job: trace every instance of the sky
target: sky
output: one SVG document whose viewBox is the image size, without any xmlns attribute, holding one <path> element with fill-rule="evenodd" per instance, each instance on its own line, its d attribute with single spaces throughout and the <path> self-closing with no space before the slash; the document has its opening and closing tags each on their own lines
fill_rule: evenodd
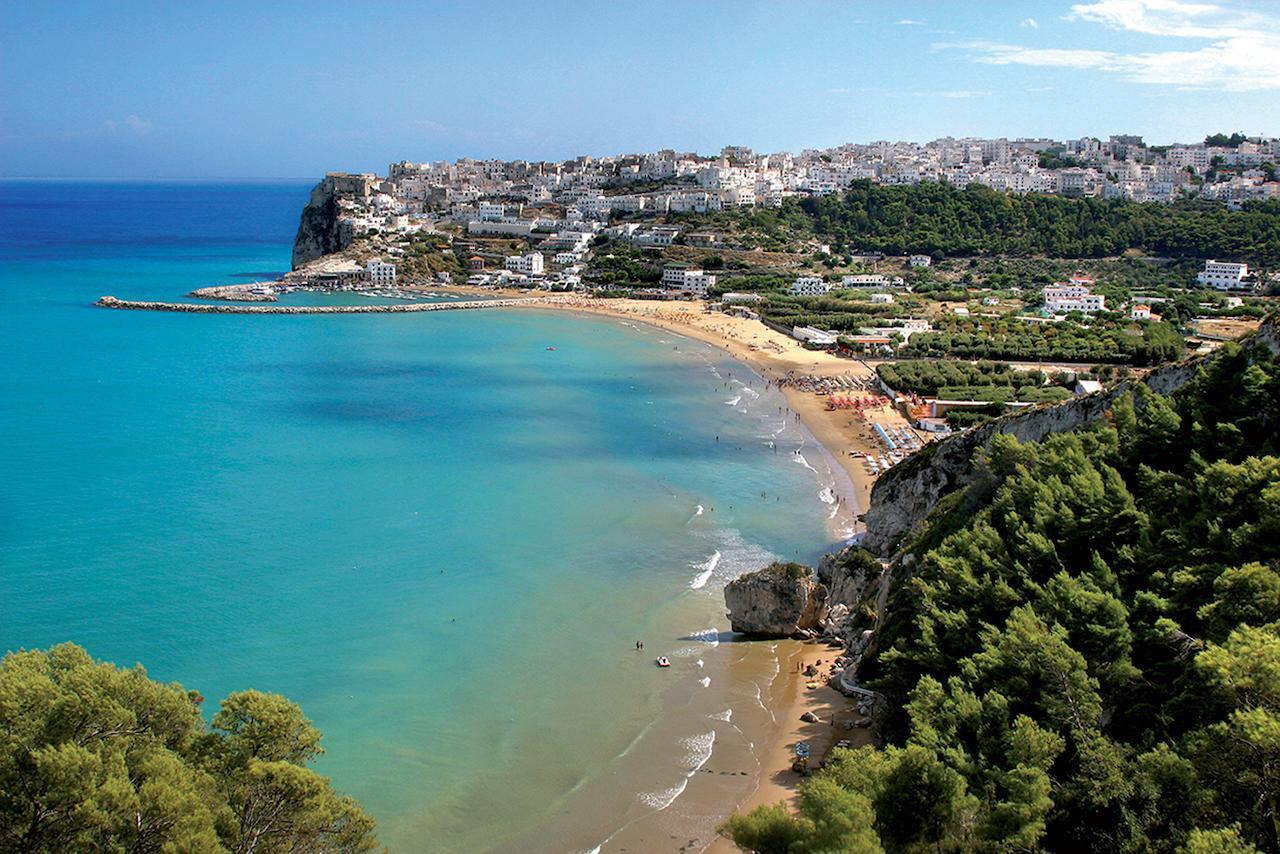
<svg viewBox="0 0 1280 854">
<path fill-rule="evenodd" d="M 1214 131 L 1280 135 L 1280 0 L 1097 0 L 809 2 L 805 1 L 570 2 L 265 2 L 173 3 L 0 0 L 0 177 L 311 178 L 330 170 L 385 172 L 388 163 L 464 157 L 547 160 L 663 149 L 715 153 L 724 145 L 745 145 L 765 153 L 885 139 L 925 141 L 943 136 L 1074 137 L 1134 133 L 1153 143 L 1197 141 Z"/>
</svg>

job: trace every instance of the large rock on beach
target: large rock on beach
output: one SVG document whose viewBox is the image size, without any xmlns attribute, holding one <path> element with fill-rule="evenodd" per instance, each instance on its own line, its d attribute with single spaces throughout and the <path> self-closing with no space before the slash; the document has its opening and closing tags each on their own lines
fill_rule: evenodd
<svg viewBox="0 0 1280 854">
<path fill-rule="evenodd" d="M 731 626 L 734 631 L 761 637 L 786 637 L 817 628 L 826 614 L 827 589 L 817 581 L 810 567 L 792 563 L 775 563 L 765 568 L 742 576 L 727 585 L 724 594 Z"/>
</svg>

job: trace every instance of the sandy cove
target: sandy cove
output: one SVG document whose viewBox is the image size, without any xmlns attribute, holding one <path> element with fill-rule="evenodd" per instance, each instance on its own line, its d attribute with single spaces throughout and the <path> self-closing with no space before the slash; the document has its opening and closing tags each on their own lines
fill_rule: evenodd
<svg viewBox="0 0 1280 854">
<path fill-rule="evenodd" d="M 770 706 L 779 724 L 760 752 L 761 771 L 753 793 L 733 807 L 735 812 L 780 802 L 793 803 L 802 777 L 791 770 L 794 747 L 798 741 L 809 741 L 814 759 L 821 760 L 838 740 L 845 739 L 856 747 L 870 742 L 868 729 L 844 729 L 844 722 L 859 718 L 852 701 L 825 683 L 829 668 L 839 651 L 822 642 L 779 641 L 780 670 L 777 679 L 786 680 L 780 699 Z M 706 311 L 702 302 L 691 302 L 577 298 L 564 300 L 553 306 L 537 306 L 536 310 L 573 311 L 647 324 L 716 346 L 775 384 L 789 372 L 819 376 L 873 377 L 873 370 L 864 363 L 805 348 L 797 341 L 755 320 Z M 848 475 L 856 494 L 844 497 L 860 512 L 865 512 L 874 479 L 860 458 L 850 457 L 850 451 L 882 452 L 870 425 L 850 410 L 827 410 L 825 397 L 790 386 L 780 387 L 794 413 Z M 867 411 L 870 418 L 890 426 L 911 427 L 908 421 L 890 405 Z M 731 852 L 738 849 L 727 839 L 718 839 L 706 851 Z M 818 724 L 803 722 L 800 717 L 810 710 L 822 720 Z M 802 672 L 812 664 L 819 676 L 806 678 Z"/>
<path fill-rule="evenodd" d="M 824 351 L 808 350 L 793 339 L 754 320 L 705 311 L 701 302 L 669 302 L 623 299 L 603 300 L 579 298 L 537 308 L 586 312 L 651 325 L 713 345 L 746 364 L 775 385 L 789 372 L 818 376 L 847 376 L 857 378 L 874 378 L 874 372 L 862 362 L 838 357 Z M 865 512 L 873 479 L 861 459 L 851 456 L 850 452 L 883 452 L 868 421 L 863 421 L 852 410 L 828 410 L 825 397 L 790 386 L 780 387 L 793 412 L 846 473 L 853 485 L 854 494 L 844 496 L 857 513 Z M 888 426 L 911 427 L 908 421 L 891 405 L 867 410 L 869 417 Z"/>
<path fill-rule="evenodd" d="M 735 812 L 781 802 L 793 805 L 802 776 L 790 770 L 796 742 L 808 740 L 815 760 L 822 760 L 838 740 L 848 740 L 853 747 L 870 743 L 870 731 L 862 728 L 845 729 L 844 722 L 859 719 L 852 701 L 825 683 L 829 668 L 839 651 L 821 642 L 779 641 L 780 680 L 785 680 L 780 698 L 770 706 L 779 724 L 759 753 L 761 771 L 753 793 L 733 807 Z M 798 342 L 754 320 L 703 311 L 701 303 L 582 299 L 563 303 L 548 310 L 573 310 L 644 323 L 714 345 L 775 383 L 789 372 L 819 376 L 872 377 L 872 370 L 863 363 L 803 348 Z M 848 475 L 856 494 L 845 497 L 860 513 L 865 511 L 873 479 L 860 458 L 851 457 L 849 451 L 880 451 L 869 424 L 849 410 L 827 410 L 825 397 L 790 386 L 781 387 L 790 407 Z M 886 425 L 910 426 L 900 413 L 888 406 L 869 411 L 870 416 Z M 710 852 L 732 852 L 739 849 L 723 837 L 704 849 Z M 822 722 L 816 724 L 800 720 L 806 712 L 814 712 Z M 811 664 L 819 675 L 812 678 L 803 674 Z"/>
<path fill-rule="evenodd" d="M 754 791 L 743 801 L 735 805 L 735 812 L 747 812 L 756 807 L 782 803 L 793 806 L 803 777 L 791 769 L 795 745 L 802 741 L 808 742 L 815 760 L 820 760 L 841 740 L 847 740 L 853 748 L 870 743 L 870 731 L 865 728 L 847 729 L 845 725 L 860 718 L 851 700 L 829 686 L 826 677 L 839 651 L 820 641 L 780 641 L 778 650 L 780 667 L 776 680 L 785 680 L 780 700 L 771 707 L 778 720 L 778 730 L 759 755 L 761 770 Z M 740 850 L 727 838 L 719 838 L 704 850 L 713 854 L 724 854 Z M 807 712 L 812 712 L 820 719 L 817 724 L 800 719 Z M 808 677 L 804 672 L 812 665 L 818 676 Z"/>
<path fill-rule="evenodd" d="M 736 812 L 779 802 L 793 803 L 802 777 L 791 770 L 795 743 L 808 740 L 815 761 L 820 761 L 838 740 L 845 739 L 855 746 L 870 742 L 868 729 L 846 729 L 843 724 L 859 717 L 850 700 L 826 684 L 827 673 L 838 651 L 822 642 L 778 641 L 780 698 L 770 706 L 779 724 L 759 754 L 761 772 L 751 795 L 730 807 Z M 520 303 L 523 310 L 572 311 L 649 325 L 716 346 L 775 385 L 788 374 L 872 378 L 874 372 L 863 362 L 840 358 L 826 352 L 807 350 L 793 339 L 755 320 L 706 311 L 704 302 L 669 302 L 626 299 L 596 299 L 566 295 L 552 303 Z M 843 496 L 855 514 L 865 512 L 874 478 L 861 460 L 849 452 L 881 452 L 870 425 L 850 410 L 829 410 L 823 396 L 788 385 L 780 387 L 793 413 L 847 474 L 854 494 Z M 528 292 L 448 286 L 423 289 L 505 299 L 529 299 Z M 911 426 L 892 406 L 867 410 L 868 417 L 889 426 Z M 723 837 L 704 850 L 729 853 L 738 849 Z M 813 712 L 821 721 L 813 724 L 800 719 L 807 712 Z M 803 674 L 811 665 L 819 673 L 815 678 Z"/>
</svg>

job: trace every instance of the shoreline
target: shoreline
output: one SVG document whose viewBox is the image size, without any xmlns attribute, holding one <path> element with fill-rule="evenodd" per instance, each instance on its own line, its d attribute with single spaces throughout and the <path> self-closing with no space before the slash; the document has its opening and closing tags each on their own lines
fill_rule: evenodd
<svg viewBox="0 0 1280 854">
<path fill-rule="evenodd" d="M 619 299 L 599 301 L 588 298 L 570 298 L 547 304 L 530 305 L 529 308 L 576 312 L 642 323 L 709 344 L 747 366 L 782 393 L 792 413 L 821 449 L 846 475 L 854 493 L 846 496 L 855 520 L 867 510 L 874 477 L 860 458 L 850 453 L 884 453 L 873 435 L 870 419 L 862 422 L 852 410 L 826 409 L 826 397 L 780 382 L 789 372 L 817 377 L 843 376 L 875 381 L 874 371 L 863 362 L 838 357 L 826 352 L 807 350 L 796 341 L 756 321 L 701 310 L 704 303 L 664 302 Z M 905 427 L 920 435 L 891 404 L 867 410 L 869 418 L 893 427 Z"/>
<path fill-rule="evenodd" d="M 616 299 L 599 305 L 577 300 L 532 307 L 642 323 L 710 345 L 746 366 L 781 391 L 802 430 L 812 437 L 822 454 L 837 465 L 831 474 L 844 473 L 853 523 L 866 511 L 874 478 L 849 450 L 869 451 L 876 448 L 868 426 L 864 425 L 865 437 L 856 428 L 856 417 L 848 411 L 826 409 L 821 396 L 790 386 L 776 383 L 789 370 L 820 376 L 841 375 L 874 376 L 865 364 L 810 350 L 756 321 L 688 310 L 689 303 L 652 303 L 628 300 L 620 308 Z M 793 808 L 803 777 L 790 769 L 796 742 L 809 741 L 815 762 L 822 760 L 837 741 L 844 739 L 855 747 L 870 743 L 869 728 L 844 729 L 843 723 L 858 719 L 854 701 L 827 684 L 828 670 L 839 651 L 822 641 L 781 640 L 778 652 L 779 672 L 775 680 L 783 680 L 781 699 L 770 705 L 776 724 L 757 752 L 758 767 L 749 794 L 726 809 L 726 816 L 779 802 Z M 718 836 L 700 850 L 717 854 L 730 854 L 739 850 L 728 838 Z M 876 419 L 906 423 L 897 411 L 885 406 Z M 823 721 L 817 724 L 803 721 L 800 717 L 811 711 Z M 802 672 L 813 665 L 818 675 L 806 678 Z M 772 355 L 760 348 L 770 345 L 779 348 Z M 659 306 L 675 308 L 664 313 Z M 712 323 L 722 327 L 719 335 Z M 736 322 L 731 330 L 727 321 Z"/>
<path fill-rule="evenodd" d="M 760 769 L 752 791 L 734 806 L 730 813 L 745 813 L 757 807 L 780 803 L 794 809 L 799 786 L 806 778 L 791 769 L 795 743 L 802 741 L 809 742 L 815 763 L 821 761 L 839 740 L 848 740 L 853 748 L 871 743 L 870 730 L 865 728 L 846 729 L 845 724 L 861 717 L 856 711 L 854 702 L 826 683 L 830 665 L 840 652 L 819 640 L 803 641 L 779 641 L 779 673 L 775 680 L 785 680 L 782 700 L 773 709 L 777 722 L 777 731 L 759 754 Z M 719 836 L 702 850 L 711 854 L 731 854 L 740 850 L 727 837 Z M 806 722 L 800 718 L 809 711 L 818 716 L 819 723 Z M 803 673 L 811 665 L 818 674 L 810 678 Z"/>
<path fill-rule="evenodd" d="M 833 539 L 846 542 L 862 526 L 858 519 L 866 511 L 874 478 L 860 458 L 851 456 L 849 451 L 880 452 L 868 421 L 860 421 L 853 411 L 826 409 L 826 397 L 780 381 L 791 375 L 874 379 L 874 372 L 865 363 L 805 349 L 797 342 L 758 321 L 705 311 L 703 302 L 663 302 L 621 299 L 600 300 L 567 294 L 542 296 L 518 291 L 434 286 L 430 292 L 485 295 L 484 308 L 517 308 L 565 312 L 640 324 L 698 341 L 741 363 L 782 394 L 798 428 L 814 441 L 834 482 L 831 492 L 844 498 L 827 520 Z M 755 752 L 759 764 L 747 795 L 724 805 L 724 816 L 777 802 L 793 806 L 802 777 L 790 769 L 795 742 L 810 741 L 815 762 L 821 760 L 836 741 L 846 738 L 855 746 L 869 742 L 869 731 L 831 724 L 857 718 L 853 701 L 826 684 L 827 669 L 839 651 L 823 642 L 783 640 L 778 650 L 777 700 L 770 707 L 775 723 Z M 252 314 L 373 313 L 471 308 L 471 301 L 433 304 L 410 303 L 389 306 L 319 307 L 206 304 L 175 304 L 159 310 Z M 868 410 L 868 417 L 887 425 L 907 426 L 905 418 L 888 405 Z M 701 849 L 714 852 L 737 851 L 731 841 L 717 836 Z M 806 723 L 800 717 L 812 711 L 823 723 Z M 819 674 L 807 678 L 801 672 L 812 664 Z M 822 487 L 826 476 L 815 469 L 815 478 Z M 141 306 L 119 304 L 107 307 L 132 308 Z"/>
<path fill-rule="evenodd" d="M 599 299 L 568 294 L 534 294 L 530 291 L 491 289 L 454 285 L 402 287 L 403 292 L 455 293 L 490 297 L 484 300 L 432 303 L 408 302 L 388 305 L 318 306 L 238 305 L 232 302 L 208 303 L 173 303 L 123 300 L 108 296 L 97 300 L 97 306 L 113 309 L 190 313 L 267 315 L 410 313 L 468 309 L 525 308 L 571 311 L 644 324 L 707 343 L 747 366 L 782 393 L 791 411 L 823 451 L 843 470 L 853 491 L 844 495 L 854 520 L 867 510 L 874 477 L 855 453 L 881 452 L 868 420 L 861 420 L 850 410 L 827 410 L 823 396 L 781 382 L 790 374 L 817 377 L 847 377 L 874 382 L 875 372 L 862 361 L 839 358 L 824 351 L 807 350 L 793 339 L 755 320 L 705 311 L 705 302 L 652 301 L 629 299 Z M 891 404 L 867 410 L 869 417 L 892 427 L 913 428 Z"/>
</svg>

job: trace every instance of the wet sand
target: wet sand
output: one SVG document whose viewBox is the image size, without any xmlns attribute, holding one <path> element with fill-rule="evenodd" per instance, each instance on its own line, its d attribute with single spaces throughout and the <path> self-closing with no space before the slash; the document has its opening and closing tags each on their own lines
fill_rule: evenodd
<svg viewBox="0 0 1280 854">
<path fill-rule="evenodd" d="M 838 741 L 847 740 L 854 747 L 870 743 L 869 729 L 863 728 L 846 729 L 845 724 L 861 719 L 853 701 L 826 685 L 831 663 L 840 651 L 822 642 L 784 641 L 778 650 L 782 663 L 778 678 L 782 683 L 775 692 L 774 711 L 778 718 L 778 732 L 760 754 L 762 769 L 754 791 L 735 806 L 735 812 L 747 812 L 759 806 L 783 803 L 794 805 L 798 786 L 806 778 L 791 769 L 795 745 L 803 740 L 810 744 L 813 767 L 825 758 Z M 705 850 L 712 852 L 732 852 L 739 849 L 728 840 L 720 837 Z M 811 710 L 820 718 L 820 723 L 808 723 L 800 717 Z M 802 672 L 812 664 L 819 673 L 810 678 Z"/>
</svg>

